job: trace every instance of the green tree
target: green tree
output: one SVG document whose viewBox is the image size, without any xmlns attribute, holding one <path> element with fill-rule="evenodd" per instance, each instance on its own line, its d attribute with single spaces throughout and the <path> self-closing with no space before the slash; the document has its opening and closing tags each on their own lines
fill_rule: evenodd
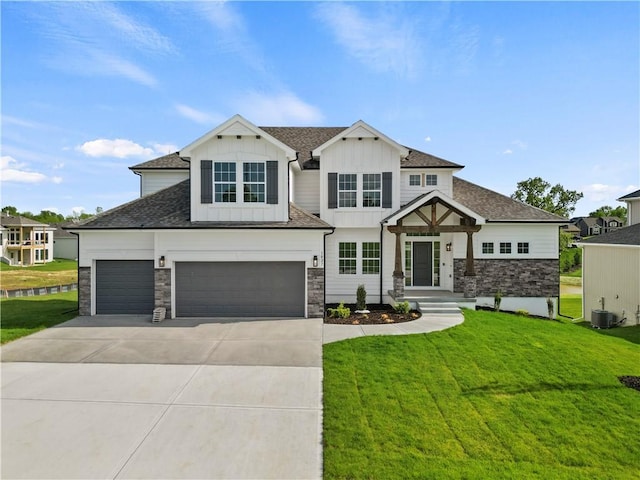
<svg viewBox="0 0 640 480">
<path fill-rule="evenodd" d="M 17 208 L 13 206 L 6 206 L 1 209 L 2 213 L 5 213 L 10 215 L 17 216 L 18 214 Z"/>
<path fill-rule="evenodd" d="M 48 224 L 53 224 L 62 222 L 66 219 L 63 215 L 47 210 L 42 210 L 39 214 L 34 217 L 34 219 L 40 222 Z"/>
<path fill-rule="evenodd" d="M 627 208 L 623 206 L 619 206 L 614 208 L 610 206 L 605 205 L 592 212 L 588 213 L 590 217 L 605 217 L 609 216 L 613 217 L 617 217 L 621 219 L 626 222 L 627 214 Z"/>
<path fill-rule="evenodd" d="M 562 185 L 558 184 L 553 186 L 548 182 L 539 177 L 535 177 L 517 183 L 517 189 L 510 197 L 515 199 L 557 215 L 564 217 L 570 217 L 575 209 L 575 205 L 583 196 L 584 193 L 565 189 Z"/>
</svg>

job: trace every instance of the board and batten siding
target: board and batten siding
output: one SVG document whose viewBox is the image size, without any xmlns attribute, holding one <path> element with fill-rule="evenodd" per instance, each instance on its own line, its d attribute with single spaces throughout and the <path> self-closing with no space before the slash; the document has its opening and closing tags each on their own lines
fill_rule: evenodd
<svg viewBox="0 0 640 480">
<path fill-rule="evenodd" d="M 213 138 L 194 149 L 191 154 L 191 220 L 198 222 L 231 222 L 235 221 L 248 222 L 286 222 L 288 218 L 288 185 L 287 176 L 288 161 L 283 151 L 263 138 L 247 135 L 240 138 L 225 136 L 219 139 Z M 202 203 L 201 192 L 201 160 L 209 160 L 213 162 L 238 162 L 236 171 L 237 199 L 236 203 L 216 203 L 214 198 L 213 203 Z M 265 188 L 265 203 L 242 203 L 242 162 L 265 162 L 265 177 L 267 176 L 266 161 L 278 161 L 277 194 L 278 204 L 268 204 L 266 200 L 267 188 Z"/>
<path fill-rule="evenodd" d="M 583 244 L 583 311 L 585 320 L 590 321 L 591 317 L 591 310 L 602 310 L 601 297 L 605 299 L 604 310 L 615 313 L 618 319 L 622 318 L 623 312 L 627 318 L 626 326 L 636 324 L 635 313 L 640 305 L 640 246 Z"/>
<path fill-rule="evenodd" d="M 312 213 L 316 214 L 320 212 L 320 170 L 304 170 L 293 175 L 293 202 L 300 207 Z"/>
<path fill-rule="evenodd" d="M 451 170 L 441 169 L 404 169 L 401 171 L 400 188 L 400 199 L 401 205 L 405 205 L 419 196 L 434 190 L 438 190 L 449 197 L 453 197 L 453 174 Z M 422 180 L 425 174 L 437 175 L 437 185 L 413 186 L 409 184 L 409 179 L 410 175 L 420 175 Z"/>
<path fill-rule="evenodd" d="M 189 178 L 189 170 L 181 170 L 179 171 L 141 171 L 141 196 L 145 196 L 179 183 Z"/>
<path fill-rule="evenodd" d="M 349 138 L 337 142 L 323 150 L 320 162 L 320 217 L 328 223 L 337 227 L 373 227 L 400 207 L 399 177 L 400 173 L 400 157 L 397 149 L 384 141 L 371 138 Z M 390 171 L 392 176 L 391 208 L 362 208 L 362 175 L 366 173 L 382 174 Z M 328 208 L 328 173 L 349 174 L 357 174 L 358 189 L 357 196 L 357 208 Z"/>
</svg>

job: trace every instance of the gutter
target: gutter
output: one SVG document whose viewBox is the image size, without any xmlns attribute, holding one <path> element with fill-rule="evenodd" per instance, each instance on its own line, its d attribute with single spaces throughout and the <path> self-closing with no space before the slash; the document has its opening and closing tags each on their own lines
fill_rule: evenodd
<svg viewBox="0 0 640 480">
<path fill-rule="evenodd" d="M 332 227 L 331 232 L 323 234 L 323 267 L 324 271 L 323 280 L 323 317 L 327 302 L 326 301 L 326 258 L 327 260 L 326 251 L 326 240 L 327 236 L 332 235 L 335 231 L 335 227 Z"/>
</svg>

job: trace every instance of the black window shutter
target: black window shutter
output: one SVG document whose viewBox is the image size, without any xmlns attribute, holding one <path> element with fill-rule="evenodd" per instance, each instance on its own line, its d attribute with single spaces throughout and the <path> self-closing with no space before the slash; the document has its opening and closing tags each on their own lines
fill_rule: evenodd
<svg viewBox="0 0 640 480">
<path fill-rule="evenodd" d="M 392 172 L 382 172 L 382 208 L 392 208 Z"/>
<path fill-rule="evenodd" d="M 212 160 L 201 160 L 200 164 L 201 170 L 201 203 L 205 204 L 213 202 L 213 189 Z"/>
<path fill-rule="evenodd" d="M 328 173 L 328 209 L 336 209 L 338 205 L 337 176 L 339 175 L 336 173 Z"/>
<path fill-rule="evenodd" d="M 267 204 L 278 204 L 278 161 L 266 161 L 266 198 Z"/>
</svg>

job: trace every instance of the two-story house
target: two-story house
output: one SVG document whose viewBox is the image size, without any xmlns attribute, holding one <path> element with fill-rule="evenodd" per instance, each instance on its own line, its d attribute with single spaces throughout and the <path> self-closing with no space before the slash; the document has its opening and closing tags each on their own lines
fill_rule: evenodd
<svg viewBox="0 0 640 480">
<path fill-rule="evenodd" d="M 572 223 L 580 229 L 580 236 L 586 237 L 603 234 L 615 230 L 624 226 L 623 220 L 617 217 L 609 216 L 604 217 L 579 217 L 572 219 Z"/>
<path fill-rule="evenodd" d="M 558 298 L 558 229 L 567 220 L 456 177 L 463 166 L 401 145 L 361 120 L 348 127 L 258 127 L 237 114 L 178 152 L 130 168 L 141 177 L 141 197 L 70 229 L 79 234 L 79 298 L 81 314 L 150 313 L 154 307 L 165 307 L 171 317 L 206 316 L 322 316 L 326 303 L 354 302 L 358 285 L 365 285 L 370 303 L 391 303 L 399 299 L 448 294 L 471 304 L 492 305 L 495 292 L 502 291 L 504 308 L 523 308 L 534 314 L 547 315 L 547 298 Z"/>
<path fill-rule="evenodd" d="M 4 262 L 16 266 L 28 266 L 49 262 L 54 259 L 53 250 L 53 233 L 55 229 L 46 224 L 25 217 L 10 215 L 2 213 L 0 217 L 0 242 L 2 246 L 1 256 Z"/>
</svg>

